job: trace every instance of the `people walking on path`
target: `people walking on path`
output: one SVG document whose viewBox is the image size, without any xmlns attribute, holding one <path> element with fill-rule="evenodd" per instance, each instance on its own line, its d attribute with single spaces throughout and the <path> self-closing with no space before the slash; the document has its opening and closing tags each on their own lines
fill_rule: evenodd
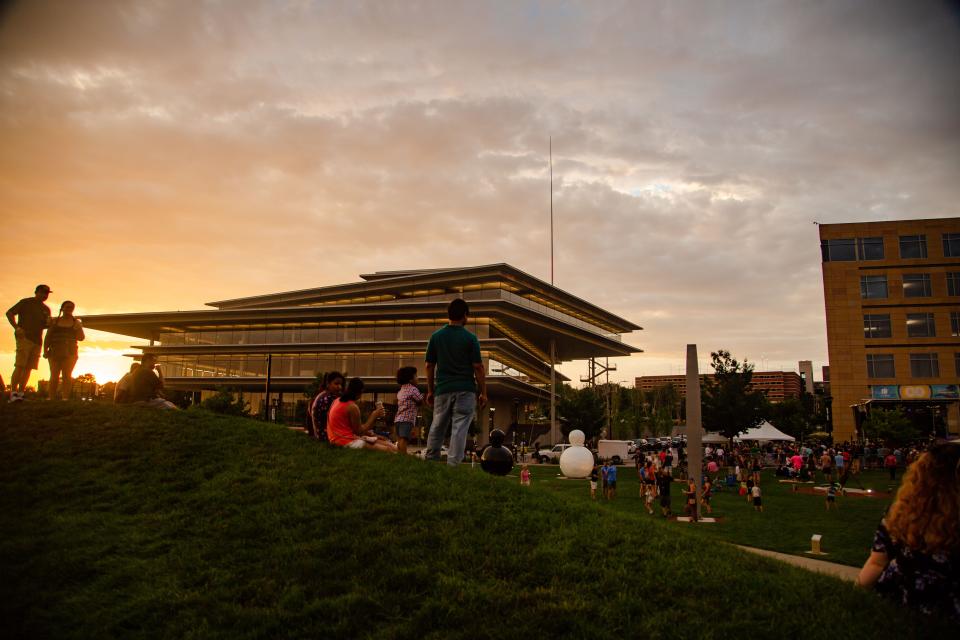
<svg viewBox="0 0 960 640">
<path fill-rule="evenodd" d="M 661 510 L 663 517 L 669 517 L 671 514 L 671 496 L 670 494 L 672 482 L 672 475 L 661 469 L 657 479 Z"/>
<path fill-rule="evenodd" d="M 50 370 L 49 391 L 49 399 L 57 400 L 61 377 L 63 382 L 63 398 L 69 400 L 71 396 L 73 380 L 72 373 L 78 358 L 78 341 L 83 341 L 85 337 L 81 320 L 73 315 L 75 304 L 71 301 L 64 301 L 61 305 L 57 318 L 51 320 L 44 341 L 44 349 L 43 356 L 47 359 Z"/>
<path fill-rule="evenodd" d="M 439 460 L 447 424 L 452 424 L 447 459 L 447 465 L 457 466 L 463 458 L 468 428 L 475 416 L 477 407 L 483 408 L 487 403 L 485 374 L 478 338 L 465 328 L 470 308 L 463 299 L 457 298 L 448 305 L 448 324 L 431 335 L 426 352 L 427 392 L 426 403 L 435 410 L 427 442 L 426 459 Z"/>
<path fill-rule="evenodd" d="M 8 321 L 13 326 L 16 343 L 15 365 L 11 380 L 10 402 L 23 401 L 24 393 L 32 371 L 38 369 L 43 343 L 43 332 L 47 328 L 51 314 L 49 307 L 44 303 L 52 292 L 47 284 L 36 285 L 35 296 L 21 299 L 5 313 Z"/>
</svg>

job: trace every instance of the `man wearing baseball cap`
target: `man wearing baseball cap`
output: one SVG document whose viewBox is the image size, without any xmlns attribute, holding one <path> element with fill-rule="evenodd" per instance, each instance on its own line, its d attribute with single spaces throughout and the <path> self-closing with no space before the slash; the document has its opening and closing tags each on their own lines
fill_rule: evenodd
<svg viewBox="0 0 960 640">
<path fill-rule="evenodd" d="M 43 333 L 47 326 L 52 313 L 44 302 L 51 292 L 49 286 L 40 283 L 35 289 L 35 296 L 22 299 L 6 312 L 6 317 L 15 330 L 16 348 L 15 368 L 11 378 L 11 391 L 10 402 L 23 401 L 24 391 L 31 374 L 30 371 L 38 368 L 43 342 Z"/>
</svg>

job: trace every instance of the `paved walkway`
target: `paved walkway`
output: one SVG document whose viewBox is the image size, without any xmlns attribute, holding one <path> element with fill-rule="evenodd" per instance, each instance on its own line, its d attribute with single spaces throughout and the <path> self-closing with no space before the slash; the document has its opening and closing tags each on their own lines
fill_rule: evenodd
<svg viewBox="0 0 960 640">
<path fill-rule="evenodd" d="M 859 568 L 816 559 L 812 557 L 806 557 L 787 554 L 740 545 L 734 545 L 739 548 L 749 552 L 779 560 L 809 570 L 834 576 L 846 581 L 854 582 L 859 574 Z"/>
</svg>

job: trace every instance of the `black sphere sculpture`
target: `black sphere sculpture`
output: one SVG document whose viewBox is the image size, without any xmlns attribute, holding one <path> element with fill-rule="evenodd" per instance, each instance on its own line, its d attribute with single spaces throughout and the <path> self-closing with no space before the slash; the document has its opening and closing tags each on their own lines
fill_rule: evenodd
<svg viewBox="0 0 960 640">
<path fill-rule="evenodd" d="M 501 476 L 505 475 L 511 471 L 514 463 L 512 452 L 502 444 L 505 437 L 503 430 L 496 429 L 490 432 L 490 445 L 484 449 L 481 458 L 481 467 L 485 472 Z"/>
</svg>

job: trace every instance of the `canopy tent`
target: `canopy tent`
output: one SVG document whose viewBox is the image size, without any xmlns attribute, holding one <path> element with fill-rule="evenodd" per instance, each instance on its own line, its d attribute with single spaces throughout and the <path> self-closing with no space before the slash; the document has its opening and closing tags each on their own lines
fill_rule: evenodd
<svg viewBox="0 0 960 640">
<path fill-rule="evenodd" d="M 728 439 L 718 433 L 708 433 L 702 437 L 702 444 L 726 444 Z"/>
<path fill-rule="evenodd" d="M 758 426 L 740 434 L 735 440 L 744 441 L 751 441 L 753 440 L 766 442 L 771 441 L 779 441 L 794 442 L 794 438 L 780 431 L 770 423 L 765 421 Z"/>
</svg>

